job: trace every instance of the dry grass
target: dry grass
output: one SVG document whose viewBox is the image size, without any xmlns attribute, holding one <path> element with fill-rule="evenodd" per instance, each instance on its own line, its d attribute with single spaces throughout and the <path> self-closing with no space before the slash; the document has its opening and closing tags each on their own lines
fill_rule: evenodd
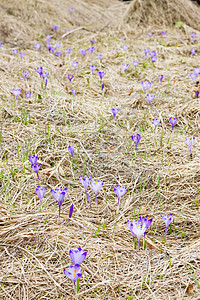
<svg viewBox="0 0 200 300">
<path fill-rule="evenodd" d="M 2 43 L 0 60 L 1 64 L 0 72 L 1 84 L 0 92 L 1 128 L 0 195 L 1 199 L 0 214 L 0 240 L 1 250 L 0 259 L 1 271 L 0 299 L 72 299 L 76 298 L 72 284 L 63 273 L 63 268 L 70 267 L 69 249 L 80 247 L 87 251 L 87 257 L 82 265 L 83 275 L 80 281 L 79 299 L 200 299 L 199 206 L 200 159 L 199 150 L 199 134 L 200 108 L 199 99 L 194 98 L 194 92 L 197 88 L 191 81 L 188 75 L 194 67 L 199 67 L 198 62 L 200 48 L 197 39 L 191 44 L 190 37 L 178 28 L 167 29 L 167 36 L 163 37 L 158 33 L 166 28 L 149 28 L 155 34 L 150 39 L 145 30 L 143 34 L 124 29 L 123 33 L 108 27 L 98 33 L 79 30 L 64 38 L 58 39 L 65 33 L 64 20 L 47 14 L 46 25 L 42 23 L 31 29 L 31 41 L 27 35 L 26 43 L 21 39 L 21 45 L 29 45 L 29 48 L 20 48 L 27 54 L 22 60 L 12 54 L 12 39 L 7 43 Z M 126 223 L 128 219 L 136 219 L 139 214 L 153 216 L 153 222 L 146 236 L 146 249 L 142 250 L 142 238 L 140 250 L 133 248 L 132 237 Z M 98 195 L 98 206 L 95 206 L 93 191 L 89 190 L 92 202 L 91 211 L 78 177 L 84 174 L 100 179 L 105 183 Z M 92 62 L 97 64 L 97 70 L 105 70 L 105 96 L 101 91 L 99 79 L 95 74 L 92 78 L 88 67 L 91 62 L 89 54 L 82 60 L 78 49 L 83 48 L 88 49 L 90 39 L 95 39 L 95 53 Z M 42 165 L 40 172 L 41 185 L 46 185 L 48 189 L 41 210 L 35 189 L 38 184 L 36 176 L 31 169 L 28 155 L 37 154 Z M 58 207 L 50 193 L 50 189 L 62 186 L 68 187 L 68 193 L 62 205 L 61 218 L 58 220 Z M 61 49 L 62 55 L 58 58 L 46 50 L 45 37 L 50 32 L 53 36 L 53 41 L 62 41 Z M 156 96 L 149 111 L 146 96 L 142 93 L 141 80 L 152 80 L 152 91 Z M 176 217 L 168 233 L 166 242 L 163 241 L 164 225 L 159 214 L 171 213 Z M 40 77 L 33 69 L 41 65 L 49 73 L 47 89 L 42 90 Z M 128 187 L 128 192 L 122 197 L 119 212 L 117 208 L 117 200 L 113 190 L 117 183 Z M 193 160 L 189 161 L 189 151 L 184 139 L 189 136 L 196 136 L 196 141 L 193 150 Z M 154 66 L 144 54 L 144 48 L 158 51 L 158 59 Z M 131 134 L 140 133 L 142 138 L 138 147 L 138 155 L 134 156 L 134 147 L 131 140 Z M 75 73 L 65 49 L 73 46 L 71 61 L 80 61 Z M 22 88 L 23 92 L 16 105 L 11 88 Z M 180 118 L 172 134 L 169 121 L 170 116 Z M 151 122 L 158 117 L 163 124 L 154 133 Z M 120 111 L 115 122 L 111 113 L 111 107 L 119 107 Z M 28 34 L 29 23 L 27 19 L 21 27 L 15 28 Z M 123 4 L 114 2 L 107 9 L 113 13 Z M 72 160 L 67 149 L 69 144 L 74 144 L 75 154 Z M 74 211 L 71 221 L 67 222 L 69 209 L 73 202 Z M 79 10 L 78 1 L 73 1 L 66 4 L 67 9 L 72 6 Z M 61 26 L 57 34 L 50 31 L 53 23 Z M 34 48 L 34 41 L 40 42 L 43 46 L 38 53 Z M 28 80 L 21 79 L 22 70 L 30 72 Z M 96 53 L 103 53 L 101 67 L 96 59 Z M 130 63 L 129 71 L 123 73 L 122 63 Z M 193 46 L 198 49 L 195 57 L 190 57 L 190 50 Z M 139 60 L 139 66 L 136 71 L 132 64 L 133 60 Z M 32 96 L 28 101 L 23 94 L 31 90 Z M 73 98 L 70 92 L 72 88 L 77 88 L 77 95 Z M 162 85 L 158 79 L 158 74 L 164 74 L 164 79 Z M 75 74 L 70 85 L 67 74 Z M 122 48 L 123 44 L 128 44 L 129 48 L 126 53 Z M 71 24 L 70 30 L 84 24 Z M 56 5 L 53 1 L 48 4 L 55 7 L 54 11 L 58 13 Z M 104 16 L 108 12 L 100 5 L 97 10 L 104 10 Z M 40 9 L 46 5 L 47 1 L 41 1 Z M 40 33 L 37 37 L 37 26 L 41 26 Z M 193 286 L 192 296 L 187 288 Z M 127 37 L 125 41 L 120 39 L 121 34 Z M 36 11 L 29 10 L 37 18 Z M 105 230 L 101 227 L 105 221 Z"/>
</svg>

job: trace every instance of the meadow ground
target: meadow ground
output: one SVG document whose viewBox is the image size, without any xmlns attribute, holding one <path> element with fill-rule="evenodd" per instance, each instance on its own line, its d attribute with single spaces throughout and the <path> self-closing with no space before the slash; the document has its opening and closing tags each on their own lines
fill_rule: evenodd
<svg viewBox="0 0 200 300">
<path fill-rule="evenodd" d="M 197 34 L 192 41 L 190 34 L 194 31 L 180 22 L 172 28 L 154 27 L 135 31 L 128 27 L 120 30 L 109 27 L 109 23 L 99 24 L 99 29 L 82 28 L 65 35 L 65 31 L 79 28 L 80 24 L 71 22 L 64 27 L 60 18 L 50 14 L 44 28 L 38 23 L 35 31 L 26 31 L 22 24 L 18 28 L 14 21 L 17 8 L 12 13 L 12 29 L 20 34 L 2 43 L 0 50 L 0 106 L 1 112 L 0 203 L 0 270 L 0 299 L 200 299 L 200 229 L 199 208 L 200 156 L 199 151 L 200 103 L 194 92 L 200 90 L 198 85 L 199 75 L 193 81 L 189 75 L 194 68 L 200 68 L 200 40 Z M 72 283 L 62 272 L 72 264 L 68 251 L 79 247 L 87 251 L 87 256 L 82 265 L 83 273 L 79 283 L 79 292 L 77 296 Z M 141 238 L 139 251 L 137 244 L 133 245 L 132 236 L 127 224 L 128 219 L 132 221 L 148 214 L 154 219 L 146 234 L 146 242 Z M 98 194 L 96 207 L 92 188 L 87 188 L 92 204 L 91 210 L 79 178 L 84 175 L 103 181 L 104 185 Z M 29 155 L 38 155 L 41 166 L 39 171 L 40 185 L 48 187 L 41 206 L 35 190 L 38 185 L 37 175 L 31 168 Z M 49 191 L 57 187 L 67 187 L 68 191 L 62 205 L 60 219 L 58 215 L 58 204 Z M 140 81 L 147 80 L 153 84 L 149 93 L 155 95 L 150 107 Z M 46 34 L 52 35 L 51 44 L 62 43 L 56 51 L 61 52 L 59 57 L 48 51 L 46 44 Z M 169 228 L 165 239 L 165 225 L 159 215 L 173 213 L 174 219 Z M 118 183 L 129 190 L 121 198 L 119 208 L 114 188 Z M 41 66 L 48 74 L 47 86 L 34 69 Z M 141 135 L 136 156 L 131 136 L 135 134 Z M 146 48 L 157 52 L 157 60 L 152 64 L 150 56 L 143 53 Z M 186 141 L 186 137 L 195 137 L 191 158 Z M 87 52 L 83 59 L 78 49 L 87 49 L 92 46 L 96 47 L 92 55 Z M 22 91 L 16 102 L 12 88 L 18 88 Z M 178 119 L 173 131 L 169 121 L 170 117 Z M 73 202 L 74 208 L 73 215 L 68 223 L 69 208 Z M 68 145 L 73 145 L 75 150 L 73 158 L 68 151 Z M 120 109 L 115 120 L 111 111 L 115 107 Z M 155 129 L 152 123 L 157 117 L 161 124 Z M 88 66 L 93 64 L 97 66 L 93 76 Z M 101 81 L 96 71 L 105 71 L 105 75 Z M 72 13 L 76 14 L 76 0 L 67 5 L 75 8 Z M 38 52 L 33 45 L 37 42 L 42 45 Z M 22 71 L 29 72 L 29 76 L 23 80 Z M 111 7 L 114 14 L 121 3 Z M 58 32 L 52 29 L 53 23 L 59 26 Z M 124 71 L 122 64 L 129 64 L 128 71 Z M 67 47 L 73 49 L 70 57 L 66 51 Z M 100 62 L 97 58 L 97 54 L 104 55 Z M 78 65 L 76 69 L 70 64 L 77 61 Z M 134 68 L 133 61 L 139 61 L 138 67 Z M 32 93 L 28 100 L 24 94 L 28 92 Z M 19 51 L 26 53 L 21 60 Z M 32 15 L 39 18 L 32 7 Z M 198 50 L 191 56 L 191 48 Z M 18 49 L 17 55 L 13 54 L 12 49 Z M 77 89 L 76 95 L 72 95 L 72 89 Z M 159 82 L 159 75 L 163 75 L 163 81 Z M 70 83 L 68 75 L 74 76 Z M 24 37 L 19 33 L 24 29 Z M 42 11 L 43 0 L 39 7 Z M 160 31 L 167 31 L 163 36 Z M 154 33 L 150 38 L 148 32 Z M 102 83 L 106 86 L 101 89 Z"/>
</svg>

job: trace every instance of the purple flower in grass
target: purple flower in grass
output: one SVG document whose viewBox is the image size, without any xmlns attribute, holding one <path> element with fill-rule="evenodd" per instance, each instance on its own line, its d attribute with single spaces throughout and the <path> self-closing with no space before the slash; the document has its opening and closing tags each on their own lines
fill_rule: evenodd
<svg viewBox="0 0 200 300">
<path fill-rule="evenodd" d="M 191 150 L 193 145 L 195 141 L 195 137 L 189 138 L 186 137 L 186 142 L 188 146 L 190 151 L 190 156 L 191 154 Z"/>
<path fill-rule="evenodd" d="M 95 195 L 95 203 L 97 206 L 97 195 L 99 191 L 103 185 L 103 184 L 104 183 L 99 180 L 96 181 L 92 180 L 92 182 L 90 184 L 91 189 L 94 191 Z"/>
<path fill-rule="evenodd" d="M 157 56 L 151 56 L 151 60 L 153 64 L 157 59 Z"/>
<path fill-rule="evenodd" d="M 150 37 L 152 37 L 153 33 L 151 32 L 149 32 L 148 35 Z"/>
<path fill-rule="evenodd" d="M 196 74 L 197 77 L 200 72 L 200 68 L 194 68 L 193 70 L 194 74 Z"/>
<path fill-rule="evenodd" d="M 71 83 L 72 78 L 73 80 L 73 75 L 69 76 L 71 75 L 68 75 L 68 78 Z"/>
<path fill-rule="evenodd" d="M 103 82 L 101 86 L 102 92 L 105 86 Z"/>
<path fill-rule="evenodd" d="M 196 79 L 197 75 L 194 73 L 190 73 L 189 75 L 192 80 L 194 81 Z"/>
<path fill-rule="evenodd" d="M 111 110 L 113 114 L 114 118 L 115 118 L 120 109 L 118 108 L 111 108 Z"/>
<path fill-rule="evenodd" d="M 196 35 L 197 34 L 193 32 L 190 34 L 192 39 L 194 39 Z"/>
<path fill-rule="evenodd" d="M 91 46 L 93 47 L 90 47 L 86 50 L 91 54 L 95 51 L 95 47 Z"/>
<path fill-rule="evenodd" d="M 35 71 L 41 76 L 43 73 L 43 67 L 38 67 L 34 69 L 36 70 Z"/>
<path fill-rule="evenodd" d="M 120 39 L 123 40 L 126 38 L 123 36 L 121 36 Z"/>
<path fill-rule="evenodd" d="M 174 217 L 172 214 L 172 213 L 168 215 L 166 213 L 164 217 L 161 215 L 161 217 L 165 223 L 166 227 L 166 232 L 167 232 L 169 224 L 173 221 Z"/>
<path fill-rule="evenodd" d="M 123 67 L 125 72 L 128 70 L 129 66 L 129 64 L 122 64 Z"/>
<path fill-rule="evenodd" d="M 97 54 L 97 58 L 100 60 L 102 60 L 103 56 L 102 54 Z"/>
<path fill-rule="evenodd" d="M 32 164 L 36 164 L 38 159 L 38 156 L 34 155 L 33 156 L 29 156 L 29 160 L 31 163 Z"/>
<path fill-rule="evenodd" d="M 132 223 L 128 220 L 127 219 L 127 224 L 129 229 L 130 229 L 133 239 L 133 243 L 134 245 L 134 241 L 135 233 L 133 231 L 133 223 Z"/>
<path fill-rule="evenodd" d="M 58 26 L 54 24 L 53 26 L 52 24 L 52 28 L 57 32 L 59 28 Z"/>
<path fill-rule="evenodd" d="M 73 62 L 71 63 L 74 68 L 76 69 L 78 65 L 78 62 Z"/>
<path fill-rule="evenodd" d="M 139 242 L 142 235 L 145 234 L 145 233 L 147 229 L 145 224 L 143 224 L 143 225 L 138 222 L 139 223 L 133 223 L 133 227 L 132 229 L 133 233 L 137 236 L 138 240 L 138 249 L 139 247 Z"/>
<path fill-rule="evenodd" d="M 102 71 L 98 71 L 97 73 L 101 80 L 103 80 L 101 79 L 105 76 L 106 72 Z"/>
<path fill-rule="evenodd" d="M 163 75 L 159 75 L 159 80 L 161 83 L 163 79 Z"/>
<path fill-rule="evenodd" d="M 93 44 L 95 43 L 95 40 L 90 40 L 90 43 Z"/>
<path fill-rule="evenodd" d="M 60 216 L 60 215 L 62 203 L 67 193 L 67 190 L 69 189 L 65 188 L 56 188 L 55 190 L 51 189 L 51 193 L 55 200 L 57 200 L 59 207 L 59 218 Z"/>
<path fill-rule="evenodd" d="M 42 207 L 42 199 L 44 196 L 46 192 L 47 188 L 48 187 L 42 186 L 44 187 L 39 186 L 37 187 L 36 188 L 36 193 L 40 200 L 40 204 Z"/>
<path fill-rule="evenodd" d="M 196 49 L 194 48 L 192 49 L 191 50 L 191 55 L 194 55 L 196 51 Z"/>
<path fill-rule="evenodd" d="M 147 55 L 149 53 L 149 49 L 145 49 L 143 50 L 145 55 Z"/>
<path fill-rule="evenodd" d="M 151 224 L 153 220 L 153 216 L 151 219 L 149 216 L 150 215 L 145 215 L 147 216 L 143 216 L 142 219 L 140 215 L 140 220 L 141 224 L 146 226 L 146 230 L 148 229 L 148 228 Z M 144 239 L 145 237 L 146 231 L 144 233 Z"/>
<path fill-rule="evenodd" d="M 121 196 L 122 196 L 127 192 L 127 188 L 126 190 L 125 186 L 120 186 L 118 183 L 117 185 L 114 189 L 114 191 L 118 197 L 118 204 L 119 206 Z"/>
<path fill-rule="evenodd" d="M 82 276 L 82 269 L 79 265 L 75 265 L 75 266 L 72 265 L 70 266 L 68 271 L 65 269 L 63 269 L 64 274 L 71 280 L 73 281 L 73 282 L 75 286 L 75 282 Z"/>
<path fill-rule="evenodd" d="M 168 33 L 166 31 L 162 31 L 161 34 L 162 35 L 166 35 Z"/>
<path fill-rule="evenodd" d="M 147 94 L 147 98 L 149 103 L 149 107 L 151 103 L 155 97 L 155 95 L 153 95 Z"/>
<path fill-rule="evenodd" d="M 144 92 L 146 88 L 148 90 L 149 89 L 150 90 L 152 83 L 149 81 L 141 81 L 141 84 L 143 88 L 143 90 Z"/>
<path fill-rule="evenodd" d="M 178 120 L 178 118 L 174 118 L 170 117 L 169 120 L 172 126 L 172 130 L 173 130 L 175 125 Z"/>
<path fill-rule="evenodd" d="M 57 55 L 55 56 L 58 57 L 61 55 L 61 52 L 57 51 L 53 54 Z"/>
<path fill-rule="evenodd" d="M 89 65 L 89 67 L 92 73 L 93 75 L 93 73 L 97 67 L 96 65 Z"/>
<path fill-rule="evenodd" d="M 140 134 L 136 134 L 136 135 L 133 136 L 133 134 L 131 137 L 135 144 L 135 155 L 137 152 L 137 146 L 140 141 L 141 137 L 141 135 Z"/>
<path fill-rule="evenodd" d="M 77 249 L 70 249 L 69 254 L 72 261 L 74 265 L 76 265 L 80 266 L 83 262 L 85 259 L 87 255 L 87 252 L 83 249 L 80 247 Z"/>
<path fill-rule="evenodd" d="M 44 79 L 50 74 L 46 72 L 42 72 L 41 75 L 42 78 Z"/>
<path fill-rule="evenodd" d="M 51 35 L 47 35 L 46 37 L 46 41 L 49 42 L 51 38 Z"/>
<path fill-rule="evenodd" d="M 12 51 L 14 55 L 16 55 L 18 50 L 17 49 L 13 49 Z"/>
<path fill-rule="evenodd" d="M 125 51 L 127 51 L 129 47 L 128 45 L 124 45 L 122 46 Z"/>
<path fill-rule="evenodd" d="M 75 95 L 77 91 L 76 89 L 72 89 L 72 94 Z"/>
<path fill-rule="evenodd" d="M 57 42 L 56 44 L 56 48 L 60 48 L 61 44 L 62 43 Z"/>
<path fill-rule="evenodd" d="M 90 206 L 91 209 L 91 203 L 89 195 L 87 192 L 88 186 L 90 185 L 91 177 L 91 175 L 89 178 L 86 176 L 82 178 L 83 177 L 79 176 L 79 179 L 85 190 L 85 193 L 88 198 L 88 199 Z"/>
<path fill-rule="evenodd" d="M 39 50 L 41 46 L 41 44 L 37 43 L 34 45 L 36 50 Z"/>
<path fill-rule="evenodd" d="M 49 49 L 49 53 L 50 51 L 53 52 L 56 50 L 56 47 L 51 46 Z"/>
<path fill-rule="evenodd" d="M 38 171 L 39 173 L 39 170 L 41 166 L 41 164 L 33 163 L 31 166 L 32 170 L 35 172 L 36 172 L 38 180 L 39 181 L 40 181 Z"/>
<path fill-rule="evenodd" d="M 71 217 L 72 217 L 73 211 L 73 203 L 70 207 L 69 214 L 69 216 L 68 223 Z"/>
<path fill-rule="evenodd" d="M 25 95 L 28 100 L 31 96 L 31 92 L 26 92 Z"/>
<path fill-rule="evenodd" d="M 29 72 L 22 71 L 23 79 L 25 79 L 29 76 Z"/>
<path fill-rule="evenodd" d="M 199 90 L 195 91 L 196 98 L 199 98 L 199 91 L 197 91 Z"/>
<path fill-rule="evenodd" d="M 159 125 L 159 120 L 157 118 L 154 120 L 155 121 L 151 123 L 154 124 L 155 128 Z"/>
<path fill-rule="evenodd" d="M 79 49 L 80 52 L 83 58 L 86 54 L 86 50 L 84 49 Z"/>
<path fill-rule="evenodd" d="M 47 43 L 48 50 L 49 52 L 52 51 L 52 43 L 47 42 L 49 43 Z"/>
<path fill-rule="evenodd" d="M 72 53 L 72 49 L 71 48 L 67 48 L 66 50 L 69 55 Z"/>
<path fill-rule="evenodd" d="M 12 91 L 13 95 L 14 94 L 16 102 L 18 97 L 21 93 L 23 91 L 21 89 L 17 89 L 13 88 Z"/>
<path fill-rule="evenodd" d="M 68 150 L 72 156 L 73 158 L 74 152 L 74 147 L 71 145 L 69 145 L 68 148 Z"/>
<path fill-rule="evenodd" d="M 70 8 L 70 9 L 71 14 L 74 10 L 74 8 Z"/>
<path fill-rule="evenodd" d="M 133 64 L 135 68 L 138 66 L 139 62 L 137 61 L 133 61 Z"/>
<path fill-rule="evenodd" d="M 20 57 L 22 60 L 25 55 L 25 53 L 23 52 L 19 52 Z"/>
</svg>

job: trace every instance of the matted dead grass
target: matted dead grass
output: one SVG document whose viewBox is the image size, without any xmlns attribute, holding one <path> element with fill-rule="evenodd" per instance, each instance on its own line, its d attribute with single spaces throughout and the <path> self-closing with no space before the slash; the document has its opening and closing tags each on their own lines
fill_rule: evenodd
<svg viewBox="0 0 200 300">
<path fill-rule="evenodd" d="M 199 132 L 200 110 L 199 99 L 194 98 L 194 92 L 197 88 L 188 75 L 194 67 L 199 67 L 199 46 L 197 37 L 192 45 L 189 37 L 181 28 L 167 28 L 167 35 L 163 37 L 159 33 L 164 28 L 152 27 L 153 37 L 149 38 L 146 30 L 141 34 L 128 30 L 121 32 L 108 27 L 99 32 L 77 30 L 62 39 L 65 29 L 74 29 L 83 24 L 65 25 L 63 20 L 47 13 L 48 25 L 39 24 L 41 34 L 37 36 L 37 29 L 30 27 L 31 33 L 27 34 L 29 26 L 23 30 L 22 42 L 26 35 L 28 48 L 21 48 L 26 54 L 22 60 L 12 54 L 12 48 L 18 48 L 19 38 L 12 47 L 13 39 L 2 41 L 0 61 L 1 154 L 0 169 L 0 195 L 1 199 L 0 214 L 0 243 L 1 249 L 0 260 L 1 270 L 0 299 L 184 299 L 199 299 L 200 257 L 199 222 L 199 187 L 200 177 Z M 87 251 L 87 256 L 82 265 L 83 275 L 80 280 L 80 292 L 76 297 L 72 284 L 62 272 L 71 265 L 69 249 L 80 247 Z M 147 214 L 153 216 L 153 222 L 147 233 L 145 251 L 141 240 L 140 251 L 133 248 L 132 237 L 127 225 L 127 219 L 132 220 Z M 93 191 L 89 190 L 92 203 L 91 211 L 78 177 L 84 174 L 101 180 L 105 183 L 98 195 L 98 206 L 95 206 Z M 48 191 L 43 200 L 43 208 L 39 208 L 39 200 L 35 192 L 38 181 L 30 166 L 28 155 L 37 154 L 42 165 L 39 173 L 42 185 L 47 185 Z M 61 186 L 68 187 L 68 194 L 63 202 L 60 220 L 58 216 L 58 207 L 49 190 Z M 62 55 L 58 58 L 46 50 L 45 35 L 50 33 L 54 42 L 60 41 Z M 150 110 L 141 86 L 141 80 L 151 80 L 152 92 L 156 95 Z M 105 95 L 103 96 L 98 77 L 90 74 L 88 66 L 92 63 L 97 64 L 97 70 L 105 70 Z M 163 242 L 164 226 L 159 214 L 171 213 L 176 217 L 167 235 L 167 241 Z M 34 69 L 39 66 L 50 73 L 46 90 L 41 90 L 41 81 Z M 129 191 L 122 197 L 119 210 L 113 189 L 118 183 L 127 187 Z M 95 40 L 95 54 L 91 60 L 89 54 L 82 60 L 79 49 L 89 47 L 91 38 Z M 143 52 L 144 48 L 158 51 L 158 59 L 153 66 Z M 194 135 L 196 139 L 193 149 L 193 159 L 189 161 L 189 151 L 184 139 Z M 140 133 L 142 137 L 135 157 L 131 134 Z M 23 90 L 16 105 L 11 88 L 19 88 Z M 179 117 L 178 121 L 172 133 L 168 117 Z M 158 117 L 162 124 L 154 132 L 151 122 Z M 119 107 L 120 111 L 114 122 L 110 107 Z M 114 2 L 107 8 L 115 13 L 121 3 Z M 67 148 L 72 143 L 76 151 L 72 160 Z M 65 6 L 75 8 L 74 15 L 79 8 L 77 2 L 69 2 Z M 67 223 L 69 210 L 73 202 L 74 211 L 71 221 Z M 40 42 L 43 46 L 38 53 L 34 48 L 34 41 Z M 22 69 L 30 73 L 28 80 L 21 79 Z M 50 30 L 53 23 L 61 27 L 57 34 Z M 198 48 L 195 57 L 191 57 L 189 52 L 192 47 Z M 71 47 L 73 51 L 70 62 L 65 50 Z M 101 66 L 96 58 L 96 53 L 103 53 Z M 75 73 L 71 61 L 80 61 Z M 131 64 L 126 74 L 122 67 L 123 63 Z M 31 90 L 32 96 L 28 101 L 23 94 Z M 139 66 L 135 71 L 132 60 L 139 60 Z M 26 19 L 22 26 L 15 29 L 22 33 L 22 27 L 30 22 Z M 77 95 L 72 97 L 71 88 L 77 88 Z M 58 14 L 56 2 L 48 2 L 50 7 L 54 6 Z M 158 79 L 159 73 L 164 75 L 163 84 Z M 69 73 L 74 75 L 71 84 L 67 77 Z M 130 45 L 127 51 L 122 50 L 124 44 Z M 47 1 L 41 1 L 40 9 L 46 5 Z M 101 3 L 97 10 L 101 9 L 108 15 Z M 125 40 L 120 39 L 121 35 L 125 35 Z M 91 5 L 97 5 L 94 0 Z"/>
</svg>

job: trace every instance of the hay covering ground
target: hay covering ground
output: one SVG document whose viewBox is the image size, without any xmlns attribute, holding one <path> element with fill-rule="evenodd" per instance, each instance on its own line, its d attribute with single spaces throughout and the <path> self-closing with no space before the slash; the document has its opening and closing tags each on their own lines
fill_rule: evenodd
<svg viewBox="0 0 200 300">
<path fill-rule="evenodd" d="M 95 29 L 90 29 L 86 18 L 81 21 L 76 15 L 80 9 L 78 1 L 60 3 L 60 8 L 56 2 L 34 1 L 12 4 L 4 0 L 4 16 L 11 29 L 8 36 L 1 31 L 2 46 L 0 60 L 1 89 L 0 94 L 1 122 L 1 155 L 0 170 L 1 182 L 0 231 L 1 299 L 77 299 L 72 284 L 63 273 L 63 268 L 68 268 L 71 263 L 68 253 L 71 248 L 81 247 L 87 251 L 87 257 L 82 265 L 83 275 L 80 281 L 79 299 L 199 299 L 200 258 L 199 188 L 200 177 L 199 164 L 200 160 L 199 147 L 200 104 L 194 93 L 199 87 L 192 82 L 189 75 L 195 67 L 199 67 L 199 56 L 200 50 L 198 37 L 192 42 L 189 35 L 181 28 L 154 27 L 138 32 L 125 28 L 121 31 L 113 30 L 110 24 L 101 31 L 95 32 L 110 22 L 109 15 L 113 21 L 120 10 L 123 14 L 128 7 L 114 1 L 106 8 L 94 3 L 80 2 L 88 10 L 95 7 L 97 14 L 91 16 L 91 23 L 101 10 L 104 17 Z M 141 238 L 140 250 L 134 249 L 131 234 L 127 226 L 127 219 L 132 220 L 147 214 L 153 216 L 153 222 L 147 233 L 145 251 Z M 94 192 L 89 190 L 93 207 L 91 211 L 78 177 L 85 175 L 104 181 L 104 185 L 98 195 L 98 207 L 94 203 Z M 39 173 L 42 184 L 48 187 L 41 210 L 35 190 L 38 182 L 27 157 L 36 153 L 42 166 Z M 50 193 L 50 189 L 62 186 L 68 187 L 68 193 L 62 205 L 61 218 L 58 218 L 58 206 Z M 141 86 L 141 80 L 149 80 L 153 83 L 151 93 L 156 95 L 150 110 Z M 51 34 L 53 42 L 62 42 L 60 58 L 48 52 L 46 46 L 46 34 Z M 171 212 L 175 217 L 164 243 L 163 239 L 165 227 L 159 215 Z M 92 76 L 88 66 L 95 63 L 98 71 L 105 71 L 105 94 L 101 90 L 101 83 L 96 74 Z M 113 189 L 118 184 L 127 186 L 128 192 L 122 197 L 119 210 Z M 41 80 L 34 69 L 40 66 L 49 73 L 47 88 L 41 90 Z M 95 40 L 95 54 L 91 58 L 88 52 L 83 60 L 78 49 L 89 47 L 91 38 Z M 158 61 L 153 65 L 143 52 L 144 48 L 158 51 Z M 192 136 L 197 137 L 192 151 L 193 159 L 189 160 L 189 151 L 184 138 Z M 142 137 L 135 157 L 131 134 L 140 133 Z M 11 92 L 13 88 L 22 88 L 22 94 L 16 103 Z M 66 29 L 74 29 L 80 26 L 86 27 L 62 38 Z M 13 47 L 26 53 L 23 59 L 12 54 Z M 168 117 L 179 117 L 173 133 Z M 120 107 L 120 112 L 114 121 L 111 111 L 111 107 Z M 162 124 L 154 131 L 151 121 L 158 117 Z M 67 150 L 69 143 L 75 147 L 73 160 Z M 67 223 L 69 210 L 73 202 L 74 212 L 71 221 Z M 51 30 L 52 23 L 61 26 L 56 34 Z M 41 50 L 37 52 L 34 48 L 35 41 L 42 43 Z M 30 72 L 28 80 L 22 79 L 22 70 Z M 104 54 L 101 64 L 96 58 L 97 52 Z M 71 65 L 71 61 L 80 61 L 76 71 Z M 130 63 L 128 71 L 124 73 L 122 63 Z M 190 54 L 190 49 L 195 47 L 198 51 L 193 58 Z M 70 61 L 65 48 L 73 48 Z M 136 70 L 131 63 L 135 60 L 140 62 Z M 157 78 L 161 73 L 164 77 L 162 85 Z M 26 99 L 25 94 L 30 90 L 32 95 L 30 99 Z M 71 93 L 72 88 L 78 89 L 74 98 Z M 73 15 L 69 14 L 69 7 L 75 7 Z M 74 74 L 72 82 L 67 79 L 68 74 Z M 159 35 L 162 30 L 167 30 L 167 36 Z M 128 51 L 124 51 L 123 44 L 129 45 Z M 153 37 L 148 37 L 149 30 L 154 33 Z M 12 10 L 9 19 L 6 12 Z"/>
</svg>

